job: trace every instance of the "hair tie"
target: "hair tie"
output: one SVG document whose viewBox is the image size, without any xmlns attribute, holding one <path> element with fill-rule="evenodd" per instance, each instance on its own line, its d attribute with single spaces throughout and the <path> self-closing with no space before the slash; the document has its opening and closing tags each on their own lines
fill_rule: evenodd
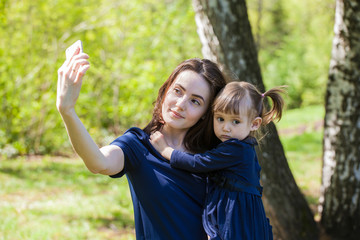
<svg viewBox="0 0 360 240">
<path fill-rule="evenodd" d="M 264 93 L 262 93 L 261 96 L 263 99 L 265 97 Z"/>
</svg>

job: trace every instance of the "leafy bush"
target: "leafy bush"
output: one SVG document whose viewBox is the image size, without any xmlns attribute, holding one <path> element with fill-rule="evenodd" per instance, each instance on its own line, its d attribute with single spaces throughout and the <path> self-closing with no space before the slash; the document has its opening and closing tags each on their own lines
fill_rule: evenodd
<svg viewBox="0 0 360 240">
<path fill-rule="evenodd" d="M 18 154 L 71 153 L 71 148 L 61 118 L 56 109 L 56 92 L 57 70 L 64 60 L 64 49 L 78 39 L 83 41 L 84 49 L 90 56 L 91 67 L 87 74 L 77 106 L 78 114 L 91 133 L 97 133 L 93 136 L 98 143 L 106 142 L 105 137 L 117 135 L 130 126 L 143 126 L 149 121 L 153 102 L 157 94 L 157 90 L 177 64 L 188 58 L 201 56 L 201 47 L 197 37 L 193 11 L 189 0 L 165 1 L 146 0 L 122 1 L 105 0 L 67 1 L 34 0 L 32 1 L 6 1 L 0 8 L 1 13 L 0 44 L 0 98 L 1 104 L 0 127 L 0 149 L 7 152 L 7 157 Z"/>
<path fill-rule="evenodd" d="M 0 145 L 0 154 L 7 157 L 26 154 L 73 154 L 64 126 L 55 106 L 56 94 L 57 70 L 64 61 L 64 49 L 78 39 L 83 41 L 85 52 L 90 55 L 91 67 L 86 76 L 77 106 L 77 112 L 92 136 L 99 145 L 107 144 L 115 137 L 131 126 L 143 127 L 150 119 L 152 104 L 157 94 L 157 90 L 174 68 L 183 60 L 194 57 L 201 57 L 201 44 L 197 36 L 191 0 L 169 0 L 165 1 L 147 0 L 118 1 L 110 0 L 47 0 L 15 1 L 3 0 L 0 4 Z M 248 0 L 250 22 L 259 43 L 259 59 L 263 72 L 264 83 L 268 87 L 285 84 L 289 86 L 289 97 L 287 101 L 289 108 L 314 104 L 322 104 L 330 56 L 334 9 L 332 0 L 317 0 L 291 1 L 279 0 L 262 1 Z M 258 9 L 260 1 L 264 5 L 260 15 Z"/>
</svg>

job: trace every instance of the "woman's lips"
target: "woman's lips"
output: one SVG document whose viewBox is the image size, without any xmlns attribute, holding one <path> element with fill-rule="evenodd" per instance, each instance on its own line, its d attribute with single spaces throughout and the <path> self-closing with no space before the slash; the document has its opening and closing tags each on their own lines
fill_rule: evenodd
<svg viewBox="0 0 360 240">
<path fill-rule="evenodd" d="M 179 119 L 181 118 L 184 119 L 184 117 L 179 113 L 173 110 L 170 110 L 171 115 L 176 118 L 180 118 Z"/>
</svg>

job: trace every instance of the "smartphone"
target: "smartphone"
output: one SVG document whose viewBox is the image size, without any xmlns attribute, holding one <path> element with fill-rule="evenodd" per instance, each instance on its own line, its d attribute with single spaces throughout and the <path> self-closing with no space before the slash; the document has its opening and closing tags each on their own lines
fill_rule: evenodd
<svg viewBox="0 0 360 240">
<path fill-rule="evenodd" d="M 83 51 L 82 41 L 81 40 L 77 40 L 76 42 L 66 49 L 65 53 L 66 55 L 66 59 L 67 59 L 71 58 L 78 47 L 80 48 L 80 53 L 84 52 Z"/>
</svg>

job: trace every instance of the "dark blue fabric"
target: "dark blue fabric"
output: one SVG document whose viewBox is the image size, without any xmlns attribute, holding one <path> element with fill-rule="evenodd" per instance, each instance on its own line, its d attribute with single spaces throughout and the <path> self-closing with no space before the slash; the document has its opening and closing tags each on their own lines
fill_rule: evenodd
<svg viewBox="0 0 360 240">
<path fill-rule="evenodd" d="M 207 239 L 206 233 L 204 232 L 201 221 L 202 217 L 203 204 L 205 200 L 206 180 L 198 175 L 192 174 L 186 171 L 171 168 L 169 162 L 165 159 L 154 149 L 149 141 L 149 136 L 139 128 L 131 128 L 121 136 L 111 143 L 118 146 L 123 150 L 125 157 L 125 163 L 123 171 L 110 177 L 116 178 L 126 174 L 128 180 L 134 208 L 136 237 L 138 239 L 154 240 L 152 239 L 177 240 L 192 239 L 196 240 Z"/>
<path fill-rule="evenodd" d="M 256 195 L 260 197 L 262 196 L 262 187 L 260 186 L 254 186 L 250 183 L 244 182 L 238 179 L 231 179 L 219 174 L 212 174 L 214 175 L 210 176 L 210 180 L 214 182 L 217 186 L 228 190 L 231 191 L 238 191 L 250 193 Z"/>
<path fill-rule="evenodd" d="M 253 138 L 248 138 L 242 141 L 235 139 L 228 140 L 220 144 L 214 149 L 203 154 L 197 154 L 193 155 L 175 150 L 172 154 L 171 159 L 171 166 L 192 172 L 203 173 L 209 173 L 208 190 L 205 207 L 203 214 L 203 223 L 205 230 L 212 240 L 219 239 L 223 239 L 230 240 L 234 239 L 241 240 L 268 240 L 273 238 L 272 233 L 272 228 L 266 216 L 261 198 L 260 173 L 261 168 L 258 162 L 254 146 L 257 141 Z"/>
</svg>

